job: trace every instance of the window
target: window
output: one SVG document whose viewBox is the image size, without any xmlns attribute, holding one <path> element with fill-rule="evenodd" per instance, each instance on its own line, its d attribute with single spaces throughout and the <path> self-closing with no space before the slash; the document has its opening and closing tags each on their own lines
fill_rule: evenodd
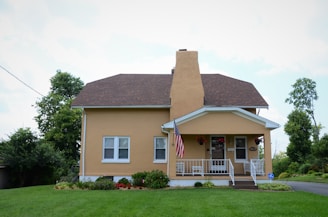
<svg viewBox="0 0 328 217">
<path fill-rule="evenodd" d="M 238 162 L 245 162 L 243 161 L 247 160 L 247 142 L 246 137 L 235 137 L 235 161 Z"/>
<path fill-rule="evenodd" d="M 102 162 L 116 162 L 129 163 L 130 138 L 128 137 L 104 137 L 103 140 L 103 158 Z"/>
<path fill-rule="evenodd" d="M 166 137 L 155 137 L 154 140 L 154 162 L 161 163 L 165 163 L 166 161 L 166 157 L 167 141 Z"/>
</svg>

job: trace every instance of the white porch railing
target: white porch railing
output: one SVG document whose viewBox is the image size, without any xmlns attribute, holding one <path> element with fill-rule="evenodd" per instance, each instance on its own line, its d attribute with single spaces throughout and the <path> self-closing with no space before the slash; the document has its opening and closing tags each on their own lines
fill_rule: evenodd
<svg viewBox="0 0 328 217">
<path fill-rule="evenodd" d="M 252 159 L 250 162 L 250 173 L 256 187 L 257 184 L 256 181 L 256 167 Z"/>
<path fill-rule="evenodd" d="M 176 174 L 182 176 L 189 175 L 193 176 L 198 175 L 202 176 L 207 175 L 229 175 L 232 180 L 232 181 L 234 185 L 234 168 L 230 160 L 231 159 L 177 159 L 176 164 Z"/>
<path fill-rule="evenodd" d="M 230 160 L 231 159 L 228 159 L 229 161 L 229 175 L 231 179 L 233 187 L 235 185 L 234 176 L 234 167 L 231 161 Z"/>
<path fill-rule="evenodd" d="M 265 175 L 264 168 L 264 159 L 251 159 L 250 162 L 246 161 L 245 163 L 244 161 L 244 174 L 246 174 L 246 172 L 249 172 L 253 180 L 255 185 L 257 185 L 256 176 L 259 175 L 263 176 Z"/>
</svg>

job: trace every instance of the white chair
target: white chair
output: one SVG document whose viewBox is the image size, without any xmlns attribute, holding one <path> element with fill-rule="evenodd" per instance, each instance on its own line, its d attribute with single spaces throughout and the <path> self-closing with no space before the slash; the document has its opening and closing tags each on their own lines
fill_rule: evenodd
<svg viewBox="0 0 328 217">
<path fill-rule="evenodd" d="M 194 176 L 196 174 L 202 175 L 203 176 L 204 175 L 204 171 L 203 166 L 192 166 L 192 175 Z"/>
</svg>

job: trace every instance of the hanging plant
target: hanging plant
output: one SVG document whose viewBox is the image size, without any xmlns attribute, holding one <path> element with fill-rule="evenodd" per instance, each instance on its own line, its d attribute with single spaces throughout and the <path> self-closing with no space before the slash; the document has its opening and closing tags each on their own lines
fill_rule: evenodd
<svg viewBox="0 0 328 217">
<path fill-rule="evenodd" d="M 196 136 L 196 140 L 198 143 L 198 144 L 202 145 L 207 142 L 206 138 L 203 136 Z"/>
<path fill-rule="evenodd" d="M 262 142 L 262 138 L 255 138 L 255 144 L 258 145 Z"/>
</svg>

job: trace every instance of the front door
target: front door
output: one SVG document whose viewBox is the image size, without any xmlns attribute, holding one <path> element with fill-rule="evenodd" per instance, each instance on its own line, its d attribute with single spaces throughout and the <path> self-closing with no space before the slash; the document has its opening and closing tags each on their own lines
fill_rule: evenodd
<svg viewBox="0 0 328 217">
<path fill-rule="evenodd" d="M 212 136 L 211 139 L 211 157 L 212 161 L 210 171 L 214 173 L 217 173 L 224 172 L 228 169 L 226 169 L 225 155 L 225 137 L 223 136 Z"/>
</svg>

